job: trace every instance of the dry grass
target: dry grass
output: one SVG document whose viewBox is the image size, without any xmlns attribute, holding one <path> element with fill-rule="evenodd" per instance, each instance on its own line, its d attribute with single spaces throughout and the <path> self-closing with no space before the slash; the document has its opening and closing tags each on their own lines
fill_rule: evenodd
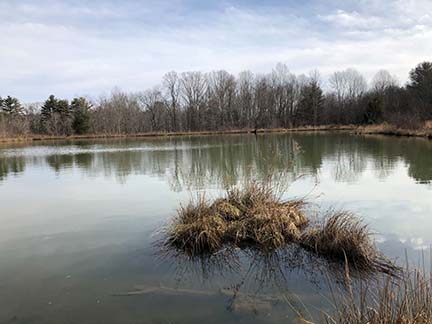
<svg viewBox="0 0 432 324">
<path fill-rule="evenodd" d="M 168 248 L 173 247 L 184 252 L 189 256 L 197 256 L 214 254 L 225 246 L 258 249 L 262 251 L 272 251 L 300 238 L 300 230 L 305 227 L 308 221 L 302 210 L 304 202 L 300 201 L 282 201 L 273 191 L 270 185 L 250 181 L 242 190 L 236 189 L 227 190 L 226 197 L 219 199 L 212 203 L 201 197 L 178 210 L 178 214 L 172 225 L 168 229 L 164 246 Z"/>
<path fill-rule="evenodd" d="M 410 128 L 404 128 L 398 127 L 394 125 L 385 123 L 381 124 L 365 126 L 366 127 L 358 127 L 355 133 L 364 134 L 374 134 L 395 136 L 416 137 L 422 137 L 432 139 L 432 121 L 428 121 L 420 127 Z"/>
<path fill-rule="evenodd" d="M 321 257 L 324 257 L 329 260 L 347 264 L 352 268 L 359 272 L 380 272 L 390 274 L 395 274 L 397 270 L 376 248 L 371 238 L 370 232 L 367 226 L 351 213 L 343 211 L 332 212 L 324 219 L 322 223 L 310 228 L 303 233 L 299 244 L 306 249 L 315 253 Z"/>
<path fill-rule="evenodd" d="M 309 222 L 304 212 L 305 201 L 301 200 L 284 201 L 275 192 L 270 182 L 264 183 L 250 182 L 241 189 L 231 189 L 227 190 L 225 197 L 216 200 L 212 203 L 202 196 L 179 209 L 177 216 L 167 230 L 163 246 L 168 251 L 173 249 L 179 253 L 191 257 L 211 256 L 224 249 L 240 248 L 253 250 L 266 253 L 271 253 L 278 249 L 282 249 L 293 243 L 318 256 L 330 261 L 341 264 L 347 264 L 359 273 L 371 273 L 380 272 L 395 275 L 398 269 L 377 250 L 374 245 L 367 227 L 351 214 L 346 212 L 335 212 L 325 218 L 323 222 L 308 226 Z"/>
<path fill-rule="evenodd" d="M 425 128 L 429 130 L 432 130 L 432 120 L 429 120 L 425 122 Z"/>
<path fill-rule="evenodd" d="M 178 216 L 175 221 L 175 225 L 169 230 L 169 235 L 165 244 L 176 248 L 183 251 L 190 256 L 209 254 L 213 254 L 222 248 L 223 242 L 223 238 L 227 230 L 227 223 L 220 216 L 216 214 L 213 208 L 205 198 L 201 195 L 196 202 L 192 201 L 186 206 L 180 208 L 178 212 Z"/>
<path fill-rule="evenodd" d="M 431 280 L 427 278 L 423 272 L 417 270 L 411 273 L 407 271 L 402 278 L 397 279 L 389 277 L 372 285 L 363 286 L 356 293 L 340 294 L 334 301 L 336 310 L 334 315 L 326 315 L 326 323 L 349 324 L 427 324 L 432 323 L 432 297 Z"/>
<path fill-rule="evenodd" d="M 342 265 L 344 278 L 338 283 L 346 283 L 339 290 L 332 287 L 334 308 L 330 313 L 324 313 L 323 320 L 328 323 L 353 324 L 421 324 L 432 323 L 432 296 L 431 281 L 418 271 L 407 275 L 408 271 L 403 272 L 384 257 L 375 247 L 368 227 L 352 214 L 347 212 L 331 212 L 319 222 L 310 225 L 303 211 L 305 202 L 301 201 L 283 201 L 275 194 L 270 183 L 266 184 L 251 182 L 241 189 L 228 189 L 224 197 L 211 202 L 202 196 L 179 209 L 177 217 L 167 231 L 163 246 L 193 258 L 198 257 L 224 255 L 223 251 L 232 251 L 245 249 L 253 253 L 258 252 L 265 256 L 284 248 L 291 244 L 309 251 L 311 256 L 322 258 L 336 265 Z M 358 281 L 352 279 L 353 269 L 364 276 L 357 277 Z M 383 272 L 385 276 L 375 275 Z"/>
</svg>

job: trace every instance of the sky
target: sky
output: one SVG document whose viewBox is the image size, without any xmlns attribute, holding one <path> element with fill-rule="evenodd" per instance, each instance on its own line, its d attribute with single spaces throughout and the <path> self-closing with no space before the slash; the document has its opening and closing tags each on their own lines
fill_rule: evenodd
<svg viewBox="0 0 432 324">
<path fill-rule="evenodd" d="M 67 0 L 63 1 L 45 0 L 0 0 L 0 96 L 13 95 L 25 102 L 43 101 L 51 94 L 67 99 L 80 95 L 96 98 L 117 88 L 127 91 L 140 91 L 158 85 L 166 72 L 226 70 L 234 74 L 247 70 L 257 73 L 269 73 L 278 62 L 285 63 L 292 73 L 306 73 L 318 68 L 324 81 L 332 72 L 349 68 L 358 69 L 369 81 L 379 69 L 386 69 L 398 77 L 402 84 L 406 82 L 410 69 L 420 62 L 432 59 L 432 0 L 426 0 L 284 0 L 259 1 L 255 0 L 169 0 L 145 0 L 141 1 L 123 0 Z"/>
</svg>

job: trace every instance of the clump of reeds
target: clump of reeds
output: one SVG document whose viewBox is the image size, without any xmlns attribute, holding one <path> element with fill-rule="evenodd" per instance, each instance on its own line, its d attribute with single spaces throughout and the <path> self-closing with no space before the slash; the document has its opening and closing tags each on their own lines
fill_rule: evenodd
<svg viewBox="0 0 432 324">
<path fill-rule="evenodd" d="M 268 251 L 274 250 L 294 241 L 298 239 L 300 235 L 300 230 L 305 227 L 308 221 L 302 210 L 304 202 L 300 200 L 296 201 L 282 201 L 269 184 L 259 184 L 255 182 L 251 182 L 242 189 L 232 189 L 227 191 L 226 201 L 237 210 L 241 212 L 235 219 L 229 218 L 230 222 L 227 240 L 238 246 L 254 247 L 261 250 Z"/>
<path fill-rule="evenodd" d="M 173 226 L 169 229 L 167 239 L 165 243 L 167 246 L 171 246 L 183 251 L 190 256 L 194 256 L 214 253 L 221 249 L 223 244 L 223 238 L 227 230 L 227 224 L 225 220 L 218 215 L 205 197 L 201 196 L 195 201 L 191 201 L 188 205 L 180 207 L 177 217 L 174 221 Z"/>
<path fill-rule="evenodd" d="M 211 203 L 203 197 L 179 209 L 177 217 L 167 233 L 167 238 L 164 244 L 167 247 L 173 247 L 183 251 L 190 256 L 198 256 L 212 254 L 227 246 L 233 247 L 254 248 L 264 251 L 270 251 L 284 246 L 300 238 L 300 230 L 307 224 L 308 220 L 302 211 L 304 201 L 283 201 L 275 194 L 270 185 L 262 184 L 255 182 L 249 182 L 241 190 L 236 188 L 227 190 L 226 196 Z"/>
<path fill-rule="evenodd" d="M 357 271 L 362 272 L 381 272 L 391 274 L 396 274 L 397 268 L 378 251 L 373 242 L 368 226 L 363 224 L 359 219 L 349 212 L 343 211 L 336 211 L 328 214 L 321 223 L 307 229 L 302 235 L 300 241 L 300 245 L 304 248 L 316 254 L 329 260 L 348 265 Z"/>
<path fill-rule="evenodd" d="M 385 279 L 373 284 L 363 285 L 358 292 L 342 293 L 337 297 L 334 298 L 335 308 L 335 312 L 331 315 L 326 315 L 326 323 L 351 324 L 427 324 L 432 323 L 432 294 L 431 279 L 426 277 L 425 273 L 416 269 L 414 272 L 407 272 L 401 277 L 397 279 L 389 276 Z"/>
<path fill-rule="evenodd" d="M 226 248 L 252 249 L 267 253 L 286 247 L 290 244 L 295 244 L 327 260 L 346 265 L 358 271 L 367 273 L 380 272 L 394 275 L 398 269 L 378 251 L 374 245 L 367 227 L 357 218 L 350 213 L 341 211 L 332 213 L 321 223 L 308 226 L 309 221 L 303 211 L 305 200 L 294 200 L 284 201 L 275 192 L 270 183 L 260 183 L 252 181 L 248 183 L 241 189 L 236 188 L 228 189 L 224 197 L 211 202 L 203 196 L 183 207 L 178 210 L 178 215 L 166 233 L 166 238 L 163 244 L 166 249 L 173 249 L 190 257 L 210 256 Z"/>
</svg>

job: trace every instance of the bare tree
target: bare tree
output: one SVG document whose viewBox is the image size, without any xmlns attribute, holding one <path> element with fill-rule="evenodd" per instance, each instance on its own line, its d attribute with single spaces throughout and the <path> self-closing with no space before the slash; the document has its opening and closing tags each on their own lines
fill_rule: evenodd
<svg viewBox="0 0 432 324">
<path fill-rule="evenodd" d="M 166 131 L 169 126 L 163 122 L 166 121 L 165 107 L 166 107 L 163 101 L 163 97 L 161 92 L 159 88 L 157 86 L 151 90 L 147 90 L 142 93 L 138 94 L 138 99 L 144 109 L 144 111 L 148 114 L 150 122 L 150 130 L 153 132 L 162 131 Z"/>
<path fill-rule="evenodd" d="M 274 109 L 275 105 L 274 96 L 272 90 L 271 79 L 271 75 L 258 75 L 255 80 L 254 93 L 254 103 L 253 126 L 255 129 L 260 128 L 270 128 L 275 126 L 274 124 L 276 112 L 275 114 Z"/>
<path fill-rule="evenodd" d="M 399 82 L 397 78 L 398 77 L 393 76 L 386 70 L 379 70 L 375 75 L 372 80 L 372 89 L 376 91 L 381 93 L 387 89 L 391 87 L 394 87 L 399 86 Z"/>
<path fill-rule="evenodd" d="M 210 99 L 214 99 L 215 106 L 211 109 L 217 111 L 215 123 L 220 127 L 229 128 L 233 127 L 238 118 L 234 109 L 234 98 L 236 94 L 236 84 L 235 77 L 227 72 L 222 70 L 209 73 L 208 78 L 208 87 Z M 210 114 L 214 114 L 214 112 L 210 112 Z"/>
<path fill-rule="evenodd" d="M 251 122 L 253 114 L 253 98 L 254 88 L 253 90 L 254 76 L 251 71 L 243 71 L 238 75 L 237 90 L 238 97 L 237 100 L 237 110 L 239 111 L 240 119 L 240 123 L 241 127 L 250 127 L 252 126 Z"/>
<path fill-rule="evenodd" d="M 366 92 L 367 88 L 367 82 L 363 76 L 355 69 L 348 69 L 336 72 L 332 74 L 329 80 L 330 85 L 337 95 L 339 101 L 354 99 L 359 97 Z"/>
<path fill-rule="evenodd" d="M 336 123 L 348 123 L 352 122 L 357 123 L 362 119 L 357 104 L 358 100 L 367 92 L 367 83 L 364 77 L 355 69 L 346 69 L 346 70 L 333 73 L 329 80 L 330 85 L 336 96 L 337 100 L 337 115 Z"/>
<path fill-rule="evenodd" d="M 286 127 L 293 127 L 294 116 L 296 101 L 296 76 L 289 71 L 288 67 L 284 64 L 278 63 L 272 71 L 271 76 L 273 92 L 275 97 L 275 101 L 277 117 L 279 126 Z"/>
<path fill-rule="evenodd" d="M 200 72 L 185 72 L 181 74 L 180 84 L 181 82 L 181 95 L 185 103 L 186 109 L 186 121 L 188 130 L 199 130 L 203 128 L 201 122 L 203 118 L 202 113 L 205 103 L 205 99 L 207 88 L 207 82 L 205 76 Z"/>
<path fill-rule="evenodd" d="M 178 116 L 180 107 L 180 80 L 178 75 L 174 70 L 164 75 L 163 80 L 163 86 L 165 90 L 168 101 L 169 110 L 170 118 L 170 131 L 177 131 L 181 129 L 181 125 L 180 125 Z"/>
<path fill-rule="evenodd" d="M 142 120 L 142 111 L 138 102 L 136 94 L 128 94 L 117 89 L 114 89 L 109 97 L 101 97 L 97 106 L 92 115 L 91 122 L 92 123 L 94 132 L 102 133 L 123 134 L 138 133 L 144 131 Z"/>
</svg>

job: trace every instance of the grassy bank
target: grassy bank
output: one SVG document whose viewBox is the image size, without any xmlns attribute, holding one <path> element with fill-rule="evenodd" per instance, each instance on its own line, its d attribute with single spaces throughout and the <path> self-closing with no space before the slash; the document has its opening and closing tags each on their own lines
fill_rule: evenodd
<svg viewBox="0 0 432 324">
<path fill-rule="evenodd" d="M 432 123 L 430 120 L 422 129 L 408 129 L 400 128 L 390 124 L 383 124 L 362 126 L 348 125 L 303 126 L 305 127 L 287 128 L 257 129 L 256 133 L 260 134 L 271 133 L 315 132 L 343 131 L 355 134 L 372 135 L 405 136 L 403 137 L 419 137 L 432 139 Z M 128 134 L 105 134 L 65 135 L 46 135 L 30 134 L 13 137 L 10 136 L 0 135 L 0 143 L 17 143 L 43 141 L 58 140 L 73 140 L 96 139 L 136 138 L 168 137 L 187 136 L 202 136 L 219 135 L 242 134 L 252 134 L 256 131 L 252 129 L 238 129 L 236 130 L 210 131 L 182 132 L 156 132 Z"/>
<path fill-rule="evenodd" d="M 388 124 L 383 124 L 364 126 L 356 127 L 355 132 L 359 134 L 382 135 L 396 136 L 415 137 L 419 137 L 432 139 L 432 121 L 428 121 L 422 128 L 416 129 L 407 129 L 398 127 L 394 125 Z"/>
</svg>

